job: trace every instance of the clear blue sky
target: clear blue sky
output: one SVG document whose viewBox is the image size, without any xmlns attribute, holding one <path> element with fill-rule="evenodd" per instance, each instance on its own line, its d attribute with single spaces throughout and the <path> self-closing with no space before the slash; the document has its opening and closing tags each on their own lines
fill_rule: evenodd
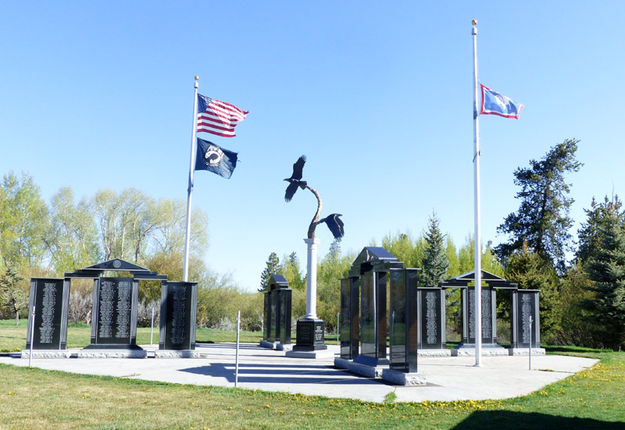
<svg viewBox="0 0 625 430">
<path fill-rule="evenodd" d="M 576 232 L 592 197 L 622 193 L 625 188 L 625 111 L 625 2 L 540 1 L 518 2 L 382 2 L 362 1 L 276 2 L 5 2 L 0 19 L 0 173 L 25 171 L 32 175 L 47 201 L 61 186 L 71 186 L 79 199 L 106 187 L 118 191 L 132 186 L 154 197 L 186 199 L 192 117 L 193 75 L 200 75 L 200 92 L 252 111 L 232 139 L 204 136 L 239 154 L 240 163 L 230 181 L 207 172 L 197 172 L 193 204 L 208 213 L 210 245 L 204 256 L 209 267 L 219 273 L 229 273 L 242 289 L 255 290 L 269 253 L 287 254 L 296 250 L 304 267 L 306 249 L 303 240 L 316 206 L 312 194 L 299 191 L 291 203 L 284 203 L 285 182 L 298 155 L 307 154 L 305 177 L 324 199 L 324 213 L 341 212 L 347 229 L 342 251 L 355 251 L 391 232 L 421 233 L 432 210 L 440 217 L 442 229 L 460 246 L 473 231 L 472 18 L 478 19 L 479 81 L 525 105 L 519 121 L 490 116 L 481 117 L 483 241 L 501 242 L 495 230 L 506 215 L 518 208 L 512 171 L 544 155 L 549 148 L 567 138 L 580 138 L 578 158 L 585 166 L 571 177 Z M 329 231 L 321 225 L 319 255 L 325 255 L 332 240 Z"/>
</svg>

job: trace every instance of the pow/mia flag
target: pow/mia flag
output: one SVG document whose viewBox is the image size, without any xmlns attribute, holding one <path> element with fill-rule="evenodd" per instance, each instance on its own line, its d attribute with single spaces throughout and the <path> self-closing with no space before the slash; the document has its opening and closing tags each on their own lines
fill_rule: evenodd
<svg viewBox="0 0 625 430">
<path fill-rule="evenodd" d="M 219 175 L 227 179 L 230 178 L 236 166 L 237 160 L 237 153 L 226 150 L 211 142 L 197 137 L 197 148 L 195 170 L 207 170 Z"/>
</svg>

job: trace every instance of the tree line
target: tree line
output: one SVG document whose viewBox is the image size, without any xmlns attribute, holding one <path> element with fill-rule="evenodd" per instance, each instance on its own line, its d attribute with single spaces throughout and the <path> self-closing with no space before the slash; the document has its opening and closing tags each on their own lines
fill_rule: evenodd
<svg viewBox="0 0 625 430">
<path fill-rule="evenodd" d="M 566 178 L 583 166 L 576 158 L 579 140 L 567 139 L 551 148 L 540 160 L 530 160 L 528 167 L 519 167 L 514 172 L 514 184 L 520 188 L 516 196 L 519 202 L 518 210 L 507 215 L 497 230 L 508 238 L 494 248 L 489 241 L 482 249 L 482 269 L 517 283 L 521 289 L 536 289 L 540 291 L 541 331 L 543 342 L 620 349 L 625 346 L 625 214 L 618 196 L 604 197 L 602 202 L 593 197 L 575 241 L 571 229 L 573 221 L 569 213 L 574 200 L 570 196 L 571 185 Z M 421 285 L 427 287 L 436 286 L 441 281 L 472 271 L 474 267 L 474 238 L 469 238 L 458 250 L 451 238 L 441 233 L 439 222 L 434 213 L 429 219 L 425 230 L 418 238 L 404 232 L 385 236 L 379 244 L 409 267 L 422 267 Z M 335 325 L 339 306 L 338 279 L 346 277 L 355 255 L 341 256 L 339 244 L 334 242 L 328 254 L 319 264 L 318 295 L 318 314 L 331 327 Z M 261 276 L 260 292 L 266 287 L 266 279 L 273 273 L 282 273 L 294 289 L 294 315 L 303 315 L 305 307 L 305 281 L 294 253 L 284 258 L 281 264 L 277 255 L 272 253 Z M 459 331 L 460 291 L 449 289 L 447 293 L 448 324 Z M 508 317 L 509 304 L 505 296 L 498 299 L 498 316 Z"/>
<path fill-rule="evenodd" d="M 29 174 L 17 175 L 13 172 L 4 175 L 0 187 L 0 318 L 27 316 L 29 279 L 33 277 L 62 277 L 66 273 L 103 261 L 120 258 L 165 275 L 174 280 L 181 280 L 186 220 L 186 201 L 173 199 L 154 199 L 133 187 L 117 192 L 107 189 L 98 191 L 90 198 L 76 199 L 70 187 L 61 188 L 47 203 L 41 196 L 39 188 Z M 259 329 L 262 315 L 262 303 L 255 295 L 240 291 L 229 277 L 210 272 L 201 258 L 208 244 L 207 215 L 197 207 L 193 212 L 190 245 L 190 279 L 198 280 L 198 322 L 201 326 L 232 328 L 232 315 L 241 309 L 245 327 Z M 88 280 L 74 279 L 71 284 L 69 320 L 90 323 L 92 283 Z M 141 281 L 139 291 L 139 323 L 149 324 L 153 307 L 158 317 L 160 295 L 160 282 Z"/>
<path fill-rule="evenodd" d="M 520 207 L 505 218 L 497 230 L 507 239 L 493 248 L 489 242 L 482 249 L 482 268 L 526 288 L 540 290 L 541 328 L 543 342 L 620 349 L 625 345 L 625 212 L 617 196 L 593 199 L 585 210 L 586 218 L 574 238 L 571 229 L 573 221 L 569 214 L 572 203 L 568 176 L 583 167 L 575 157 L 579 141 L 568 139 L 549 149 L 540 160 L 530 160 L 528 167 L 519 167 L 513 173 Z M 154 199 L 132 188 L 121 191 L 101 190 L 91 197 L 76 202 L 71 188 L 62 188 L 46 204 L 29 174 L 4 176 L 0 190 L 0 316 L 4 318 L 25 314 L 28 291 L 27 279 L 37 276 L 57 276 L 103 260 L 121 258 L 181 280 L 184 238 L 185 202 L 178 200 Z M 229 277 L 210 272 L 202 261 L 202 253 L 208 244 L 205 213 L 196 208 L 193 217 L 190 278 L 199 281 L 198 306 L 198 325 L 231 329 L 237 309 L 242 311 L 243 328 L 254 329 L 262 328 L 263 294 L 241 291 Z M 432 214 L 423 233 L 417 236 L 399 232 L 385 236 L 379 244 L 402 261 L 406 267 L 422 267 L 421 286 L 436 286 L 441 281 L 473 270 L 475 244 L 470 236 L 459 249 L 450 237 L 443 234 L 436 215 Z M 346 277 L 356 254 L 342 254 L 339 242 L 334 242 L 318 264 L 317 310 L 329 330 L 336 329 L 340 298 L 339 279 Z M 269 275 L 278 273 L 284 275 L 293 291 L 293 320 L 305 314 L 305 275 L 295 252 L 279 258 L 275 251 L 269 255 L 258 291 L 264 291 Z M 91 284 L 72 283 L 70 314 L 74 319 L 89 322 L 91 305 Z M 147 282 L 140 287 L 140 321 L 146 321 L 148 311 L 160 298 L 159 284 Z M 449 289 L 447 299 L 451 325 L 458 327 L 459 293 Z M 500 303 L 498 314 L 506 316 L 506 303 Z"/>
</svg>

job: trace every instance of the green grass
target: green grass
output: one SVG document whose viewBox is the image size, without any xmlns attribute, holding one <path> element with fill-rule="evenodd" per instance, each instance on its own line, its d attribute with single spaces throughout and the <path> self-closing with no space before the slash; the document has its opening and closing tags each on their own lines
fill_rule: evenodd
<svg viewBox="0 0 625 430">
<path fill-rule="evenodd" d="M 0 352 L 11 352 L 20 351 L 24 349 L 26 345 L 27 327 L 27 320 L 22 319 L 16 327 L 15 320 L 0 320 Z M 68 348 L 81 348 L 90 344 L 91 332 L 91 326 L 83 323 L 70 323 L 68 326 Z M 196 333 L 196 342 L 236 342 L 236 332 L 232 331 L 216 330 L 204 328 L 197 328 Z M 262 338 L 262 332 L 240 331 L 240 341 L 247 343 L 258 343 Z M 150 343 L 150 327 L 137 327 L 137 344 L 144 345 Z M 159 327 L 154 327 L 153 340 L 154 344 L 158 344 L 159 340 Z"/>
<path fill-rule="evenodd" d="M 18 326 L 15 325 L 15 320 L 0 320 L 0 352 L 15 352 L 23 350 L 26 344 L 27 328 L 27 319 L 21 319 Z M 90 344 L 91 326 L 83 323 L 69 323 L 68 328 L 68 348 L 81 348 Z M 196 342 L 201 343 L 236 342 L 236 331 L 219 330 L 204 328 L 196 328 Z M 240 333 L 240 342 L 247 343 L 259 343 L 263 335 L 262 331 L 244 331 L 243 329 Z M 137 344 L 142 345 L 146 345 L 150 343 L 150 327 L 137 327 Z M 337 345 L 336 334 L 326 335 L 326 344 Z M 155 325 L 153 336 L 154 345 L 159 343 L 159 327 Z M 295 342 L 295 333 L 292 333 L 292 341 Z"/>
<path fill-rule="evenodd" d="M 61 372 L 0 365 L 0 428 L 59 428 L 63 429 L 94 428 L 104 429 L 147 428 L 218 428 L 343 429 L 382 428 L 431 429 L 444 428 L 517 429 L 523 428 L 604 429 L 625 428 L 625 408 L 621 407 L 625 387 L 625 353 L 576 351 L 600 359 L 600 364 L 529 395 L 507 400 L 410 403 L 392 403 L 393 396 L 387 396 L 387 402 L 380 404 L 358 401 L 227 388 L 181 385 L 107 377 L 76 375 Z"/>
</svg>

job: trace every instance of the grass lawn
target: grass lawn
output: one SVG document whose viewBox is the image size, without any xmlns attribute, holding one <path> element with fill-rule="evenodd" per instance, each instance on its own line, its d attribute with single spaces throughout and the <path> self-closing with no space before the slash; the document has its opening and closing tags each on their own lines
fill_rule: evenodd
<svg viewBox="0 0 625 430">
<path fill-rule="evenodd" d="M 55 371 L 0 365 L 0 428 L 97 428 L 102 429 L 167 428 L 270 428 L 315 429 L 332 428 L 349 429 L 389 428 L 432 429 L 440 428 L 519 429 L 523 428 L 584 429 L 625 429 L 625 408 L 623 404 L 625 389 L 625 352 L 610 352 L 571 347 L 547 347 L 550 353 L 578 355 L 601 359 L 596 366 L 529 395 L 507 400 L 448 402 L 392 403 L 392 393 L 385 404 L 217 387 L 204 387 L 106 377 L 78 375 Z M 0 350 L 21 350 L 25 347 L 26 320 L 16 327 L 14 321 L 0 321 Z M 70 347 L 80 347 L 89 344 L 90 326 L 82 324 L 71 326 L 68 334 Z M 197 338 L 200 342 L 235 341 L 235 332 L 198 329 Z M 261 332 L 243 332 L 241 338 L 245 342 L 259 342 Z M 139 328 L 138 343 L 149 343 L 150 328 Z M 158 333 L 156 329 L 154 342 L 158 343 Z"/>
<path fill-rule="evenodd" d="M 27 332 L 27 319 L 22 319 L 16 327 L 15 320 L 0 320 L 0 352 L 16 352 L 25 349 Z M 69 323 L 68 330 L 68 348 L 81 348 L 90 344 L 91 326 L 83 323 Z M 236 331 L 217 330 L 205 328 L 197 328 L 196 333 L 196 342 L 202 343 L 219 342 L 236 342 Z M 240 342 L 245 343 L 259 343 L 262 338 L 262 332 L 240 331 Z M 146 345 L 150 343 L 150 327 L 137 327 L 137 344 L 142 345 Z M 159 339 L 159 326 L 154 326 L 153 343 L 158 345 Z M 337 344 L 336 335 L 328 335 L 326 338 L 326 344 Z M 293 343 L 295 340 L 295 332 L 292 335 Z"/>
<path fill-rule="evenodd" d="M 27 331 L 27 320 L 22 319 L 16 327 L 15 320 L 0 320 L 0 352 L 10 352 L 25 350 Z M 68 348 L 81 348 L 90 344 L 91 326 L 83 323 L 70 323 L 68 327 Z M 236 332 L 232 331 L 216 330 L 204 328 L 197 328 L 196 333 L 196 342 L 236 342 Z M 262 338 L 262 332 L 240 331 L 240 341 L 247 343 L 258 343 Z M 137 344 L 144 345 L 150 343 L 150 327 L 137 327 Z M 153 340 L 154 344 L 158 345 L 159 339 L 159 326 L 154 327 Z"/>
<path fill-rule="evenodd" d="M 610 352 L 592 353 L 584 352 L 588 356 L 602 359 L 596 366 L 527 396 L 507 400 L 376 404 L 367 402 L 227 388 L 181 385 L 106 377 L 75 375 L 61 372 L 0 365 L 0 428 L 99 428 L 103 429 L 144 428 L 183 428 L 187 429 L 218 428 L 285 428 L 289 429 L 356 428 L 455 428 L 508 429 L 513 428 L 608 429 L 625 428 L 625 410 L 622 401 L 625 390 L 625 352 Z"/>
</svg>

